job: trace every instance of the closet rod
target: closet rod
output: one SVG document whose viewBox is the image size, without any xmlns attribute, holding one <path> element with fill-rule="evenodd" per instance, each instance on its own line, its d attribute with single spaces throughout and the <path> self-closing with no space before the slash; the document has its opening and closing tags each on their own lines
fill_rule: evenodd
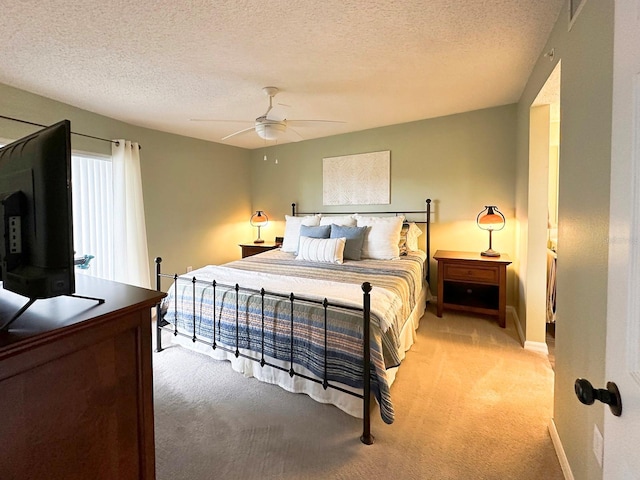
<svg viewBox="0 0 640 480">
<path fill-rule="evenodd" d="M 0 118 L 21 123 L 27 124 L 40 127 L 46 127 L 48 126 L 28 121 L 0 115 Z M 116 140 L 111 140 L 85 134 L 73 132 L 71 132 L 72 134 L 85 137 L 116 144 L 116 146 L 119 146 L 119 142 Z M 143 148 L 139 144 L 139 149 Z"/>
</svg>

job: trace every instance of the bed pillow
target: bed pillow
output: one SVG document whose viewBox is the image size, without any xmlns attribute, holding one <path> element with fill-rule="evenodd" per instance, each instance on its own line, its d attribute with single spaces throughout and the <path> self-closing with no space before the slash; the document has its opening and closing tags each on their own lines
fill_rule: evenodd
<svg viewBox="0 0 640 480">
<path fill-rule="evenodd" d="M 414 222 L 409 223 L 409 228 L 407 234 L 407 249 L 410 251 L 415 251 L 419 250 L 419 246 L 418 241 L 419 238 L 423 233 L 419 226 Z"/>
<path fill-rule="evenodd" d="M 408 250 L 407 243 L 407 237 L 410 226 L 408 223 L 403 223 L 400 234 L 400 238 L 398 246 L 399 248 L 399 252 L 400 256 L 408 255 L 407 254 Z"/>
<path fill-rule="evenodd" d="M 369 227 L 365 235 L 362 251 L 362 258 L 380 259 L 382 260 L 398 258 L 400 254 L 398 245 L 400 240 L 400 233 L 405 216 L 381 217 L 370 217 L 358 215 L 356 218 L 358 227 Z"/>
<path fill-rule="evenodd" d="M 346 241 L 344 249 L 344 259 L 355 260 L 360 260 L 362 256 L 362 249 L 366 232 L 368 227 L 344 226 L 333 224 L 331 227 L 330 238 L 337 238 L 344 237 Z"/>
<path fill-rule="evenodd" d="M 323 239 L 301 236 L 298 254 L 295 260 L 302 260 L 312 262 L 326 263 L 343 264 L 343 256 L 346 240 L 344 237 L 338 238 L 331 238 Z"/>
<path fill-rule="evenodd" d="M 285 230 L 281 250 L 285 252 L 296 253 L 298 246 L 300 234 L 300 228 L 302 225 L 311 226 L 318 226 L 320 221 L 320 215 L 313 215 L 300 217 L 285 215 Z"/>
<path fill-rule="evenodd" d="M 415 222 L 404 222 L 402 226 L 400 234 L 399 249 L 401 256 L 406 255 L 408 251 L 415 251 L 419 250 L 418 241 L 419 237 L 422 235 L 422 231 Z"/>
<path fill-rule="evenodd" d="M 346 216 L 325 216 L 320 219 L 320 225 L 330 225 L 335 224 L 335 225 L 355 227 L 356 225 L 356 220 L 353 215 L 348 215 Z"/>
<path fill-rule="evenodd" d="M 300 225 L 300 237 L 304 236 L 312 238 L 330 238 L 331 225 L 322 225 L 316 226 Z"/>
</svg>

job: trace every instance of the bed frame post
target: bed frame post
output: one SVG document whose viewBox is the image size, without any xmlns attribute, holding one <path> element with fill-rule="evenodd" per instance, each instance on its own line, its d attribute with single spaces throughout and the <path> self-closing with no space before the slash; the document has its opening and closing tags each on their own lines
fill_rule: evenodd
<svg viewBox="0 0 640 480">
<path fill-rule="evenodd" d="M 370 282 L 365 282 L 362 284 L 363 296 L 363 390 L 363 433 L 360 438 L 363 444 L 370 445 L 374 443 L 374 437 L 371 433 L 370 429 L 371 419 L 371 412 L 370 403 L 371 399 L 370 374 L 370 293 L 372 289 Z"/>
<path fill-rule="evenodd" d="M 156 339 L 157 347 L 156 351 L 160 353 L 163 349 L 162 346 L 161 335 L 162 329 L 160 324 L 161 320 L 160 316 L 161 312 L 160 303 L 156 304 Z M 156 289 L 159 293 L 161 290 L 161 267 L 162 257 L 155 257 L 156 269 Z"/>
</svg>

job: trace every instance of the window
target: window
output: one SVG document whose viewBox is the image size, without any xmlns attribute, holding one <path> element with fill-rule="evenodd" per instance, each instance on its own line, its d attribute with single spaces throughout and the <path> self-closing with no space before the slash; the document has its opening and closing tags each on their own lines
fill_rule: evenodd
<svg viewBox="0 0 640 480">
<path fill-rule="evenodd" d="M 114 280 L 113 223 L 113 205 L 112 166 L 111 157 L 73 153 L 72 158 L 72 182 L 74 242 L 75 256 L 91 255 L 95 257 L 89 262 L 89 269 L 76 269 L 76 272 L 110 280 Z"/>
</svg>

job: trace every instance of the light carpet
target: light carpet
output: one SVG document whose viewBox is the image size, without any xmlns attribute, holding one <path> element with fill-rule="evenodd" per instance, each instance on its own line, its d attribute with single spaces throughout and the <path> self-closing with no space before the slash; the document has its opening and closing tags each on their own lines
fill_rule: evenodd
<svg viewBox="0 0 640 480">
<path fill-rule="evenodd" d="M 391 391 L 397 418 L 392 425 L 383 424 L 377 406 L 372 415 L 373 446 L 360 443 L 361 420 L 349 416 L 335 407 L 317 403 L 305 395 L 288 393 L 279 387 L 262 383 L 233 371 L 228 364 L 174 345 L 153 356 L 157 479 L 161 480 L 248 479 L 563 479 L 562 473 L 548 431 L 552 410 L 553 373 L 546 356 L 522 349 L 510 318 L 504 330 L 491 318 L 446 312 L 441 319 L 434 315 L 431 305 L 421 322 L 416 343 L 408 353 Z"/>
</svg>

